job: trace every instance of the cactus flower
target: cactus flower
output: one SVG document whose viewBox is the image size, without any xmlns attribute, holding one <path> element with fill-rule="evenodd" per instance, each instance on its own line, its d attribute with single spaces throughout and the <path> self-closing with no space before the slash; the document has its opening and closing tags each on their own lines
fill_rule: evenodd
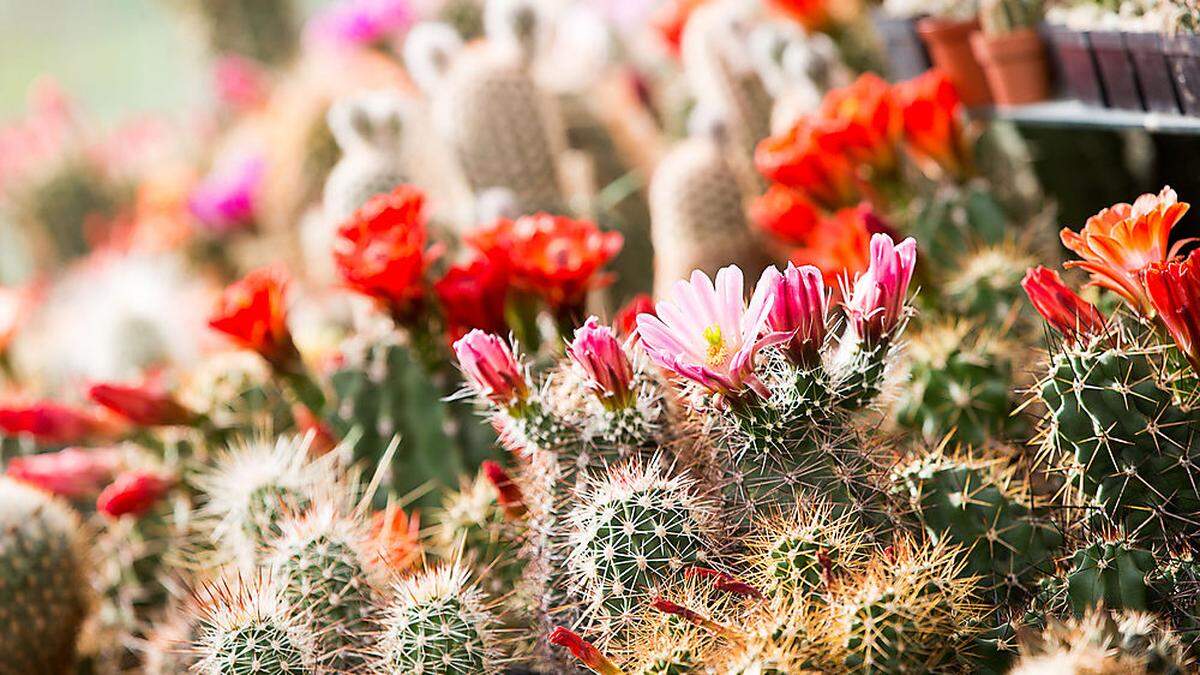
<svg viewBox="0 0 1200 675">
<path fill-rule="evenodd" d="M 121 474 L 97 496 L 96 510 L 111 517 L 120 517 L 126 515 L 141 516 L 158 502 L 175 483 L 172 479 L 156 472 L 145 470 L 132 470 Z"/>
<path fill-rule="evenodd" d="M 454 343 L 453 348 L 468 384 L 480 394 L 500 406 L 511 408 L 523 402 L 529 393 L 526 377 L 512 349 L 507 343 L 497 336 L 476 329 L 471 331 Z"/>
<path fill-rule="evenodd" d="M 378 511 L 372 515 L 365 548 L 368 552 L 373 553 L 378 561 L 391 571 L 398 572 L 408 568 L 421 557 L 422 551 L 420 540 L 420 520 L 418 512 L 407 516 L 400 508 L 390 504 L 384 510 Z"/>
<path fill-rule="evenodd" d="M 837 122 L 813 117 L 801 119 L 785 134 L 765 138 L 757 145 L 754 155 L 756 167 L 767 178 L 799 191 L 812 201 L 830 211 L 857 204 L 862 198 L 861 184 L 855 162 L 840 146 L 840 140 L 835 132 L 841 127 Z"/>
<path fill-rule="evenodd" d="M 665 614 L 677 616 L 686 621 L 709 631 L 716 635 L 734 636 L 731 630 L 720 624 L 691 609 L 662 597 L 657 597 L 651 601 L 651 607 Z"/>
<path fill-rule="evenodd" d="M 614 317 L 613 324 L 619 335 L 628 338 L 632 338 L 636 341 L 640 339 L 637 332 L 637 317 L 641 314 L 655 315 L 654 301 L 649 294 L 641 293 L 636 295 L 620 308 Z"/>
<path fill-rule="evenodd" d="M 112 479 L 120 464 L 120 455 L 116 450 L 108 448 L 85 449 L 73 447 L 54 452 L 15 457 L 10 460 L 5 471 L 7 476 L 68 499 L 86 498 L 98 494 Z"/>
<path fill-rule="evenodd" d="M 638 328 L 644 349 L 654 362 L 677 375 L 697 382 L 715 393 L 738 395 L 748 387 L 765 396 L 770 394 L 754 374 L 754 356 L 762 347 L 784 341 L 789 337 L 787 333 L 771 333 L 764 336 L 771 307 L 769 273 L 764 271 L 748 306 L 744 299 L 743 272 L 736 266 L 728 266 L 718 271 L 715 285 L 701 270 L 693 271 L 690 281 L 677 281 L 672 291 L 672 298 L 656 304 L 657 316 L 642 313 L 638 318 Z"/>
<path fill-rule="evenodd" d="M 895 92 L 901 104 L 904 139 L 909 153 L 921 164 L 930 169 L 934 167 L 952 178 L 960 180 L 970 176 L 973 161 L 964 126 L 965 110 L 957 91 L 944 73 L 935 69 L 897 86 Z"/>
<path fill-rule="evenodd" d="M 1105 331 L 1105 322 L 1103 317 L 1095 306 L 1081 298 L 1065 285 L 1057 272 L 1039 266 L 1028 270 L 1021 284 L 1036 309 L 1047 322 L 1072 342 L 1101 334 Z"/>
<path fill-rule="evenodd" d="M 138 386 L 104 383 L 91 386 L 88 391 L 88 398 L 96 403 L 137 425 L 143 427 L 188 425 L 196 419 L 196 415 L 185 407 L 169 393 L 152 384 L 146 384 Z"/>
<path fill-rule="evenodd" d="M 751 219 L 763 231 L 789 245 L 804 245 L 821 224 L 821 215 L 817 207 L 799 191 L 780 184 L 772 184 L 766 193 L 756 198 L 750 208 Z"/>
<path fill-rule="evenodd" d="M 869 205 L 863 204 L 856 207 L 844 208 L 823 219 L 806 240 L 789 252 L 788 258 L 797 265 L 813 265 L 820 269 L 828 287 L 837 288 L 838 280 L 848 275 L 853 276 L 866 271 L 869 265 L 871 235 L 887 229 Z"/>
<path fill-rule="evenodd" d="M 897 245 L 887 234 L 874 234 L 871 239 L 869 268 L 854 283 L 849 299 L 844 303 L 852 334 L 869 346 L 875 346 L 891 338 L 904 317 L 908 290 L 915 268 L 917 254 L 916 241 L 910 237 Z"/>
<path fill-rule="evenodd" d="M 596 647 L 576 633 L 562 626 L 558 626 L 552 632 L 549 638 L 551 644 L 565 647 L 583 664 L 600 675 L 625 675 L 618 667 Z"/>
<path fill-rule="evenodd" d="M 586 374 L 588 386 L 606 408 L 617 409 L 629 407 L 635 402 L 636 396 L 633 386 L 633 368 L 627 355 L 611 328 L 601 325 L 596 317 L 588 317 L 584 325 L 575 331 L 574 340 L 567 346 L 566 353 Z"/>
<path fill-rule="evenodd" d="M 892 86 L 874 73 L 865 73 L 848 87 L 830 91 L 822 103 L 821 114 L 828 119 L 838 120 L 841 124 L 834 133 L 839 145 L 857 161 L 865 163 L 871 167 L 876 176 L 894 173 L 898 166 L 897 150 L 903 128 L 903 122 Z"/>
<path fill-rule="evenodd" d="M 399 33 L 412 24 L 416 16 L 411 0 L 342 0 L 327 7 L 311 18 L 306 27 L 306 32 L 314 38 L 340 47 L 368 47 L 379 44 Z"/>
<path fill-rule="evenodd" d="M 1169 262 L 1152 264 L 1145 270 L 1145 286 L 1151 302 L 1179 349 L 1189 361 L 1196 372 L 1200 374 L 1200 251 L 1194 251 L 1184 260 L 1173 260 Z"/>
<path fill-rule="evenodd" d="M 730 574 L 702 566 L 691 566 L 685 573 L 685 579 L 701 578 L 706 579 L 711 579 L 713 588 L 735 595 L 757 599 L 763 599 L 763 593 L 750 584 L 740 580 Z"/>
<path fill-rule="evenodd" d="M 1165 261 L 1174 255 L 1169 242 L 1172 229 L 1189 209 L 1189 203 L 1178 202 L 1176 192 L 1165 186 L 1158 195 L 1143 194 L 1133 204 L 1121 203 L 1103 210 L 1089 219 L 1080 234 L 1064 228 L 1061 233 L 1062 244 L 1084 259 L 1065 263 L 1068 268 L 1080 267 L 1090 273 L 1092 284 L 1116 292 L 1136 310 L 1149 317 L 1154 311 L 1142 282 L 1141 275 L 1148 265 Z"/>
<path fill-rule="evenodd" d="M 768 269 L 764 278 L 768 280 L 771 306 L 768 316 L 768 325 L 771 331 L 789 334 L 789 339 L 784 348 L 789 357 L 794 363 L 808 367 L 820 365 L 820 350 L 825 340 L 829 296 L 826 290 L 821 271 L 813 265 L 798 267 L 789 262 L 786 271 L 781 273 L 773 267 Z"/>
<path fill-rule="evenodd" d="M 251 225 L 254 221 L 257 197 L 265 174 L 266 165 L 262 157 L 252 155 L 223 160 L 192 190 L 188 198 L 188 208 L 205 229 L 215 235 L 222 235 Z"/>
<path fill-rule="evenodd" d="M 505 313 L 509 286 L 509 276 L 502 262 L 486 257 L 479 257 L 466 264 L 455 265 L 449 269 L 443 277 L 434 284 L 434 291 L 441 305 L 446 324 L 446 330 L 451 341 L 457 340 L 473 328 L 493 333 L 503 333 L 509 331 Z"/>
<path fill-rule="evenodd" d="M 13 435 L 27 434 L 44 444 L 57 445 L 78 443 L 88 440 L 115 437 L 120 428 L 110 419 L 105 419 L 89 411 L 71 407 L 49 401 L 43 401 L 24 405 L 0 406 L 0 431 Z"/>
<path fill-rule="evenodd" d="M 256 352 L 275 367 L 284 372 L 292 372 L 299 367 L 299 355 L 286 322 L 287 314 L 285 299 L 287 279 L 283 272 L 274 268 L 261 268 L 251 272 L 225 289 L 209 321 L 210 327 L 224 334 L 243 347 Z"/>
<path fill-rule="evenodd" d="M 429 257 L 426 250 L 427 234 L 423 212 L 425 197 L 421 191 L 409 185 L 401 185 L 389 194 L 375 196 L 339 227 L 333 255 L 339 276 L 348 289 L 378 301 L 398 323 L 406 323 L 414 317 L 425 295 L 424 275 Z"/>
<path fill-rule="evenodd" d="M 527 512 L 522 493 L 519 488 L 500 464 L 492 460 L 485 460 L 481 465 L 481 469 L 484 475 L 497 491 L 497 501 L 510 519 L 519 519 Z"/>
</svg>

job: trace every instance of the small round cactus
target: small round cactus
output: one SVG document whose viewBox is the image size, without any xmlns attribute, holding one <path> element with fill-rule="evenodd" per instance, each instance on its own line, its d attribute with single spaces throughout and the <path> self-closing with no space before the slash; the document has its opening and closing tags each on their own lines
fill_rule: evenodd
<svg viewBox="0 0 1200 675">
<path fill-rule="evenodd" d="M 198 657 L 196 672 L 206 675 L 257 675 L 261 673 L 314 673 L 317 667 L 314 636 L 286 606 L 279 596 L 279 589 L 266 577 L 253 582 L 243 583 L 241 579 L 217 582 L 201 590 L 196 599 L 199 610 L 197 634 L 192 648 Z"/>
<path fill-rule="evenodd" d="M 383 608 L 376 648 L 378 652 L 374 672 L 458 675 L 492 675 L 499 672 L 501 656 L 497 641 L 496 621 L 481 592 L 469 583 L 469 571 L 455 563 L 424 571 L 395 583 L 393 600 Z"/>
<path fill-rule="evenodd" d="M 38 490 L 7 478 L 0 478 L 0 624 L 3 628 L 3 649 L 0 653 L 0 673 L 69 673 L 74 661 L 77 636 L 88 611 L 89 601 L 84 566 L 84 538 L 77 515 L 66 505 Z"/>
<path fill-rule="evenodd" d="M 746 538 L 746 549 L 739 569 L 743 569 L 746 581 L 768 593 L 799 593 L 816 595 L 824 591 L 833 577 L 861 567 L 867 556 L 866 533 L 861 530 L 858 522 L 850 514 L 836 512 L 834 506 L 825 500 L 802 495 L 791 512 L 781 511 L 775 515 L 758 519 Z"/>
<path fill-rule="evenodd" d="M 958 314 L 991 325 L 1004 325 L 1016 311 L 1024 305 L 1020 283 L 1025 271 L 1035 264 L 1034 259 L 1015 247 L 1002 245 L 980 249 L 966 258 L 944 285 L 943 294 L 947 307 Z"/>
</svg>

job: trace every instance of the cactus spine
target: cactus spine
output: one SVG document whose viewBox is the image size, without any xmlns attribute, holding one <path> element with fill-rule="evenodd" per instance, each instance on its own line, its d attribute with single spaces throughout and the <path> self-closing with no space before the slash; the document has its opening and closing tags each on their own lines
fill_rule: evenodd
<svg viewBox="0 0 1200 675">
<path fill-rule="evenodd" d="M 316 673 L 314 637 L 288 609 L 278 595 L 279 589 L 267 578 L 257 582 L 246 584 L 222 581 L 203 590 L 199 601 L 202 613 L 198 618 L 198 634 L 193 647 L 199 658 L 197 672 L 207 675 L 256 675 L 260 673 Z"/>
</svg>

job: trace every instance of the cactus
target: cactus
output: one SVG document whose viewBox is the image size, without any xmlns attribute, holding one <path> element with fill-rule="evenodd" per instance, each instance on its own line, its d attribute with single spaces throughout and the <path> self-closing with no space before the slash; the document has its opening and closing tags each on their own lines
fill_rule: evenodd
<svg viewBox="0 0 1200 675">
<path fill-rule="evenodd" d="M 1067 597 L 1071 609 L 1078 618 L 1089 609 L 1099 607 L 1137 611 L 1148 611 L 1155 600 L 1155 590 L 1150 586 L 1149 577 L 1157 567 L 1154 554 L 1123 539 L 1111 539 L 1106 538 L 1078 549 L 1070 557 L 1070 567 L 1066 574 Z"/>
<path fill-rule="evenodd" d="M 191 647 L 198 657 L 196 672 L 206 675 L 254 675 L 260 673 L 313 673 L 317 667 L 314 636 L 285 605 L 279 596 L 279 590 L 268 578 L 245 583 L 240 578 L 216 582 L 200 590 L 196 599 L 198 609 L 196 638 Z"/>
<path fill-rule="evenodd" d="M 673 283 L 697 268 L 712 276 L 721 266 L 734 263 L 745 269 L 761 269 L 770 259 L 750 228 L 743 203 L 743 195 L 735 173 L 726 158 L 720 141 L 712 136 L 700 135 L 685 140 L 674 146 L 656 167 L 650 186 L 651 237 L 655 255 L 655 294 L 662 297 Z"/>
<path fill-rule="evenodd" d="M 459 565 L 444 565 L 395 582 L 392 601 L 383 609 L 377 641 L 378 658 L 374 673 L 442 673 L 446 675 L 493 675 L 500 672 L 500 655 L 494 618 L 480 591 L 468 583 L 468 571 Z"/>
<path fill-rule="evenodd" d="M 896 403 L 897 420 L 901 425 L 915 430 L 929 443 L 948 438 L 950 442 L 978 446 L 993 438 L 1003 438 L 1013 423 L 1012 366 L 1008 358 L 1014 347 L 966 322 L 929 327 L 914 337 L 907 352 L 909 378 Z"/>
<path fill-rule="evenodd" d="M 1066 348 L 1052 357 L 1050 374 L 1041 385 L 1040 394 L 1048 412 L 1042 457 L 1050 467 L 1061 471 L 1081 494 L 1096 505 L 1099 516 L 1131 533 L 1147 537 L 1194 530 L 1200 503 L 1193 458 L 1200 443 L 1196 419 L 1173 402 L 1171 394 L 1157 385 L 1149 351 L 1134 347 L 1112 347 L 1101 337 L 1089 345 Z"/>
<path fill-rule="evenodd" d="M 964 188 L 949 186 L 926 198 L 914 201 L 911 207 L 909 232 L 921 242 L 923 254 L 934 269 L 954 270 L 967 253 L 980 247 L 1002 244 L 1010 233 L 1005 213 L 994 197 L 983 187 L 975 186 Z"/>
<path fill-rule="evenodd" d="M 1020 644 L 1021 658 L 1012 671 L 1012 675 L 1048 675 L 1052 673 L 1074 673 L 1164 675 L 1188 672 L 1192 664 L 1177 638 L 1151 615 L 1133 612 L 1110 613 L 1102 609 L 1090 610 L 1082 619 L 1051 623 L 1041 634 L 1028 635 Z"/>
<path fill-rule="evenodd" d="M 281 536 L 272 543 L 269 558 L 270 567 L 282 598 L 317 640 L 318 659 L 324 664 L 348 670 L 362 662 L 361 650 L 365 646 L 367 623 L 370 617 L 373 589 L 360 547 L 366 537 L 359 523 L 351 518 L 340 515 L 327 503 L 311 507 L 305 514 L 280 523 Z"/>
<path fill-rule="evenodd" d="M 85 226 L 89 218 L 113 218 L 125 200 L 121 190 L 91 162 L 82 158 L 68 157 L 41 179 L 14 195 L 10 206 L 17 223 L 28 229 L 28 236 L 45 239 L 55 260 L 69 260 L 85 254 L 89 248 Z"/>
<path fill-rule="evenodd" d="M 0 478 L 0 609 L 0 620 L 4 627 L 4 648 L 0 656 L 0 673 L 73 673 L 77 637 L 89 609 L 85 563 L 85 542 L 77 515 L 66 505 L 38 490 L 7 478 Z"/>
<path fill-rule="evenodd" d="M 1041 21 L 1043 12 L 1043 0 L 982 0 L 980 4 L 980 21 L 983 32 L 989 35 L 1001 35 L 1024 29 L 1034 28 Z"/>
<path fill-rule="evenodd" d="M 850 515 L 837 513 L 833 505 L 823 500 L 800 496 L 792 510 L 757 520 L 745 539 L 745 549 L 737 569 L 744 570 L 745 581 L 767 593 L 814 594 L 822 592 L 833 577 L 862 567 L 867 552 L 866 535 Z"/>
<path fill-rule="evenodd" d="M 950 311 L 990 326 L 1006 326 L 1020 309 L 1026 309 L 1020 286 L 1020 281 L 1025 271 L 1034 265 L 1033 258 L 1013 246 L 999 245 L 980 249 L 965 257 L 943 286 L 942 293 L 946 308 Z"/>
<path fill-rule="evenodd" d="M 191 4 L 203 23 L 211 52 L 217 55 L 235 54 L 247 57 L 272 66 L 282 66 L 291 60 L 298 47 L 298 25 L 294 0 L 202 0 Z"/>
<path fill-rule="evenodd" d="M 435 527 L 432 537 L 432 548 L 442 560 L 452 560 L 461 555 L 463 563 L 475 569 L 488 594 L 501 594 L 511 587 L 519 572 L 515 558 L 516 551 L 509 530 L 506 526 L 504 508 L 498 502 L 496 488 L 481 472 L 474 480 L 463 484 L 459 491 L 450 491 L 444 496 L 442 506 L 434 514 Z"/>
<path fill-rule="evenodd" d="M 328 114 L 329 127 L 342 153 L 341 158 L 329 173 L 324 186 L 323 197 L 324 215 L 330 225 L 336 227 L 366 203 L 373 196 L 390 193 L 397 185 L 408 182 L 401 163 L 401 136 L 404 131 L 405 118 L 402 101 L 397 95 L 378 93 L 336 102 Z"/>
<path fill-rule="evenodd" d="M 1040 517 L 1032 504 L 1029 488 L 1018 480 L 1013 469 L 1004 467 L 1004 459 L 948 455 L 939 450 L 918 458 L 893 473 L 895 489 L 905 496 L 930 539 L 959 546 L 964 550 L 965 572 L 979 576 L 982 586 L 1018 591 L 1027 587 L 1037 576 L 1053 571 L 1053 559 L 1064 537 L 1052 524 Z"/>
</svg>

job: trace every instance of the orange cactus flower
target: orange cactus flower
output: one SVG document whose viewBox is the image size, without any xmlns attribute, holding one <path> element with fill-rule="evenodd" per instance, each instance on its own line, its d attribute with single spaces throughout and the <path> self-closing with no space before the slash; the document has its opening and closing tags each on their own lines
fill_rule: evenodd
<svg viewBox="0 0 1200 675">
<path fill-rule="evenodd" d="M 973 161 L 964 123 L 965 110 L 957 91 L 944 73 L 935 69 L 897 86 L 895 91 L 901 107 L 904 139 L 910 155 L 929 172 L 939 171 L 958 181 L 970 176 Z"/>
<path fill-rule="evenodd" d="M 1064 228 L 1060 235 L 1063 244 L 1084 260 L 1067 262 L 1066 267 L 1079 267 L 1089 272 L 1092 284 L 1108 289 L 1119 295 L 1144 316 L 1153 316 L 1154 309 L 1142 282 L 1142 272 L 1153 263 L 1163 262 L 1172 257 L 1169 241 L 1171 230 L 1189 209 L 1189 204 L 1178 201 L 1176 193 L 1168 186 L 1157 195 L 1146 194 L 1139 197 L 1133 204 L 1121 203 L 1105 209 L 1089 219 L 1080 234 Z"/>
<path fill-rule="evenodd" d="M 813 265 L 820 269 L 826 286 L 836 289 L 843 278 L 853 278 L 867 269 L 870 261 L 870 240 L 873 233 L 881 229 L 875 224 L 878 220 L 869 206 L 864 205 L 852 208 L 845 208 L 826 218 L 820 224 L 802 245 L 791 250 L 789 260 L 797 265 Z"/>
<path fill-rule="evenodd" d="M 858 166 L 842 145 L 844 140 L 839 136 L 840 126 L 837 122 L 813 118 L 804 118 L 797 122 L 787 133 L 763 139 L 756 148 L 754 158 L 758 170 L 767 178 L 799 191 L 812 201 L 830 211 L 859 203 L 862 197 L 861 183 L 858 174 Z"/>
<path fill-rule="evenodd" d="M 750 208 L 751 219 L 761 229 L 787 245 L 802 245 L 817 228 L 821 221 L 820 210 L 800 192 L 780 184 L 773 184 L 768 188 L 767 192 L 755 199 Z"/>
<path fill-rule="evenodd" d="M 1150 300 L 1177 346 L 1198 374 L 1200 374 L 1200 250 L 1191 253 L 1186 259 L 1152 263 L 1145 271 L 1145 287 Z"/>
<path fill-rule="evenodd" d="M 903 120 L 892 86 L 874 73 L 865 73 L 850 86 L 830 91 L 822 102 L 821 115 L 828 119 L 841 121 L 842 125 L 835 133 L 841 145 L 858 161 L 864 162 L 871 166 L 876 175 L 893 174 L 897 169 L 897 149 L 902 136 Z"/>
<path fill-rule="evenodd" d="M 376 555 L 376 561 L 391 570 L 400 571 L 409 567 L 421 558 L 422 550 L 420 539 L 420 523 L 419 514 L 415 512 L 408 516 L 399 508 L 390 504 L 386 509 L 377 512 L 372 516 L 368 538 L 366 544 L 368 551 Z"/>
<path fill-rule="evenodd" d="M 224 290 L 209 320 L 209 325 L 243 347 L 257 352 L 275 367 L 284 372 L 294 372 L 299 364 L 299 355 L 287 324 L 286 295 L 287 277 L 280 269 L 269 267 L 253 271 Z"/>
<path fill-rule="evenodd" d="M 427 233 L 423 214 L 425 197 L 421 191 L 410 185 L 399 185 L 391 194 L 375 196 L 340 226 L 334 246 L 334 258 L 339 275 L 349 289 L 372 298 L 385 307 L 397 322 L 403 323 L 413 318 L 425 295 L 424 275 L 428 257 L 426 250 Z"/>
</svg>

